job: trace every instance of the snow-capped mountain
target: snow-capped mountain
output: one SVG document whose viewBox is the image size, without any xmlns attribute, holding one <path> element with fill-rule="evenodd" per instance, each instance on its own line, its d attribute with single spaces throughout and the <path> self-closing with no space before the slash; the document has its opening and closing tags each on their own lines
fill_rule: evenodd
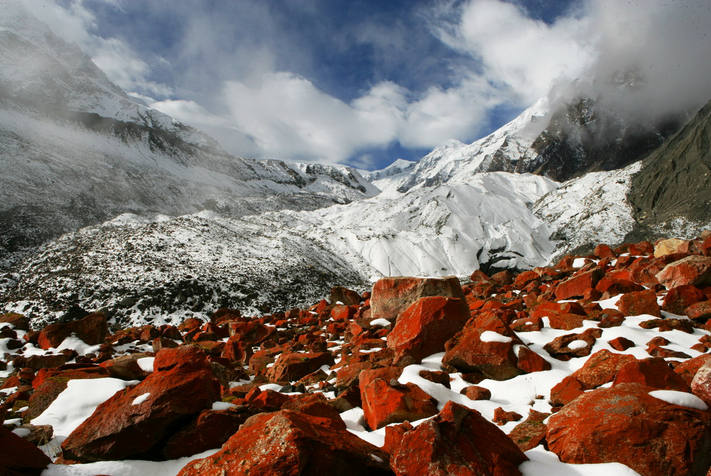
<svg viewBox="0 0 711 476">
<path fill-rule="evenodd" d="M 278 160 L 257 160 L 233 157 L 222 151 L 216 142 L 202 133 L 140 103 L 111 82 L 78 47 L 65 43 L 15 2 L 3 2 L 3 14 L 0 18 L 0 169 L 0 223 L 4 231 L 0 238 L 0 263 L 13 251 L 36 245 L 62 233 L 110 219 L 122 213 L 181 215 L 206 210 L 217 210 L 230 217 L 284 208 L 312 209 L 335 203 L 343 203 L 374 195 L 378 191 L 353 168 L 314 164 L 293 164 Z"/>
<path fill-rule="evenodd" d="M 532 201 L 557 187 L 555 183 L 538 175 L 499 173 L 478 174 L 470 183 L 453 183 L 434 188 L 415 189 L 398 197 L 379 196 L 311 211 L 285 210 L 229 219 L 209 212 L 175 218 L 159 217 L 151 220 L 125 215 L 98 226 L 89 227 L 63 236 L 40 248 L 18 268 L 5 299 L 11 309 L 30 315 L 39 323 L 75 304 L 87 309 L 106 308 L 119 322 L 139 324 L 157 318 L 178 322 L 190 313 L 230 306 L 254 313 L 264 309 L 284 310 L 322 298 L 335 283 L 366 289 L 375 278 L 397 275 L 468 275 L 473 268 L 528 268 L 545 262 L 555 248 L 547 225 L 528 210 Z"/>
</svg>

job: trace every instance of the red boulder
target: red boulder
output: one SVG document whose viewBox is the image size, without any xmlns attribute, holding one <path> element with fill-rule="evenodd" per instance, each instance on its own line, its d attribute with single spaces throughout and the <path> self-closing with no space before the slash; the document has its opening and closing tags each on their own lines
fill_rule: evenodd
<svg viewBox="0 0 711 476">
<path fill-rule="evenodd" d="M 515 443 L 493 424 L 485 419 L 476 411 L 450 401 L 436 417 L 422 423 L 402 436 L 399 447 L 394 449 L 391 456 L 391 466 L 396 475 L 430 475 L 469 474 L 487 476 L 498 476 L 521 475 L 517 467 L 527 459 Z"/>
<path fill-rule="evenodd" d="M 103 313 L 93 313 L 75 321 L 53 323 L 41 330 L 38 336 L 38 345 L 43 349 L 56 348 L 70 335 L 74 334 L 87 344 L 92 345 L 102 344 L 108 332 L 107 319 Z"/>
<path fill-rule="evenodd" d="M 180 471 L 179 476 L 195 476 L 209 474 L 250 475 L 295 475 L 302 474 L 325 475 L 384 475 L 391 474 L 388 467 L 388 455 L 376 447 L 360 439 L 346 430 L 333 428 L 329 419 L 321 418 L 290 410 L 282 410 L 274 413 L 262 413 L 249 418 L 240 428 L 222 447 L 220 451 L 206 458 L 191 461 Z"/>
<path fill-rule="evenodd" d="M 633 316 L 647 314 L 659 317 L 661 316 L 660 308 L 657 302 L 657 297 L 655 291 L 651 290 L 647 290 L 627 293 L 622 295 L 617 304 L 620 311 L 626 316 Z"/>
<path fill-rule="evenodd" d="M 93 414 L 74 430 L 62 444 L 65 457 L 72 460 L 89 461 L 120 459 L 151 459 L 160 458 L 161 445 L 173 425 L 198 414 L 202 410 L 210 407 L 220 397 L 220 385 L 210 368 L 206 355 L 194 346 L 182 346 L 174 349 L 165 349 L 158 353 L 154 362 L 154 372 L 138 385 L 122 390 L 96 408 Z"/>
<path fill-rule="evenodd" d="M 409 356 L 418 361 L 427 356 L 444 350 L 445 342 L 455 334 L 460 331 L 469 318 L 469 311 L 464 300 L 439 296 L 422 297 L 401 313 L 393 329 L 388 336 L 387 346 L 394 350 L 396 362 L 405 356 Z"/>
<path fill-rule="evenodd" d="M 628 466 L 644 476 L 653 476 L 664 474 L 704 475 L 711 463 L 711 453 L 707 450 L 711 444 L 711 416 L 705 411 L 671 404 L 649 395 L 650 388 L 640 384 L 628 383 L 583 394 L 548 419 L 546 438 L 549 447 L 563 462 L 577 464 L 619 462 Z"/>
<path fill-rule="evenodd" d="M 656 279 L 668 289 L 684 285 L 697 285 L 701 286 L 711 284 L 711 257 L 692 255 L 673 262 L 666 265 L 660 272 L 656 274 Z"/>
<path fill-rule="evenodd" d="M 413 384 L 401 385 L 397 383 L 397 378 L 402 370 L 396 367 L 387 367 L 382 369 L 366 370 L 361 373 L 359 382 L 362 404 L 365 420 L 369 428 L 374 430 L 390 423 L 402 422 L 406 420 L 413 421 L 437 414 L 437 402 L 417 386 Z"/>
<path fill-rule="evenodd" d="M 439 296 L 460 298 L 464 301 L 464 295 L 459 281 L 455 276 L 440 278 L 394 277 L 380 279 L 374 284 L 370 301 L 372 318 L 385 318 L 391 320 L 395 320 L 399 314 L 420 298 L 427 296 Z"/>
<path fill-rule="evenodd" d="M 7 476 L 17 476 L 34 475 L 39 476 L 42 472 L 51 462 L 49 458 L 33 444 L 18 436 L 8 429 L 4 427 L 0 426 L 0 474 Z"/>
</svg>

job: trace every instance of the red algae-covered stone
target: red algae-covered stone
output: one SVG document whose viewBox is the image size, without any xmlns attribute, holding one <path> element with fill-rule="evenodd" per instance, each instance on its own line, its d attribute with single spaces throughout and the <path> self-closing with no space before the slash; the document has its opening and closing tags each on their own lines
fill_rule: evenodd
<svg viewBox="0 0 711 476">
<path fill-rule="evenodd" d="M 542 422 L 551 414 L 541 412 L 531 409 L 526 420 L 515 427 L 508 436 L 522 451 L 527 451 L 536 447 L 544 441 L 546 433 L 546 425 Z"/>
<path fill-rule="evenodd" d="M 620 368 L 615 377 L 613 385 L 617 385 L 625 383 L 639 383 L 652 388 L 674 390 L 685 392 L 689 392 L 689 387 L 679 375 L 674 372 L 664 359 L 660 358 L 650 358 L 648 359 L 636 360 L 629 362 Z"/>
<path fill-rule="evenodd" d="M 464 295 L 459 280 L 453 276 L 441 278 L 393 277 L 379 279 L 374 285 L 370 301 L 372 318 L 385 318 L 391 320 L 395 320 L 399 314 L 420 298 L 427 296 L 439 296 L 460 298 L 464 301 Z"/>
<path fill-rule="evenodd" d="M 388 367 L 378 369 L 362 371 L 359 383 L 365 420 L 369 428 L 374 430 L 390 423 L 402 422 L 406 420 L 413 421 L 437 414 L 437 402 L 417 386 L 412 384 L 400 385 L 395 381 L 402 369 L 395 367 Z"/>
<path fill-rule="evenodd" d="M 517 357 L 517 367 L 524 372 L 527 373 L 550 370 L 551 368 L 551 364 L 537 353 L 525 346 L 520 346 Z"/>
<path fill-rule="evenodd" d="M 330 352 L 319 352 L 317 353 L 282 353 L 277 359 L 273 366 L 269 368 L 266 374 L 270 381 L 276 382 L 295 381 L 317 370 L 324 365 L 331 365 L 335 362 Z"/>
<path fill-rule="evenodd" d="M 680 315 L 685 313 L 685 309 L 691 305 L 707 299 L 706 295 L 698 288 L 692 285 L 682 285 L 669 290 L 664 298 L 662 308 L 665 311 Z"/>
<path fill-rule="evenodd" d="M 608 341 L 608 344 L 614 349 L 618 351 L 622 352 L 630 348 L 635 346 L 634 342 L 624 337 L 621 336 Z"/>
<path fill-rule="evenodd" d="M 592 389 L 609 382 L 612 382 L 620 369 L 627 365 L 636 361 L 634 356 L 626 354 L 619 354 L 605 350 L 600 350 L 588 358 L 583 366 L 572 374 L 582 384 L 585 389 Z"/>
<path fill-rule="evenodd" d="M 208 474 L 251 475 L 343 475 L 347 476 L 386 475 L 391 474 L 388 465 L 388 454 L 345 430 L 333 428 L 329 419 L 321 418 L 290 410 L 282 410 L 274 413 L 262 413 L 249 418 L 218 452 L 205 458 L 191 461 L 180 471 L 179 476 L 200 476 Z"/>
<path fill-rule="evenodd" d="M 494 412 L 493 421 L 500 426 L 501 426 L 511 421 L 518 421 L 522 419 L 522 415 L 519 414 L 513 411 L 506 411 L 501 407 L 497 407 Z"/>
<path fill-rule="evenodd" d="M 573 375 L 568 375 L 551 389 L 550 396 L 550 403 L 554 406 L 562 406 L 572 401 L 579 396 L 584 393 L 585 389 L 582 383 L 577 380 Z"/>
<path fill-rule="evenodd" d="M 711 284 L 711 257 L 692 255 L 673 262 L 666 265 L 660 272 L 656 274 L 656 279 L 668 289 L 684 285 L 707 285 Z"/>
<path fill-rule="evenodd" d="M 92 313 L 76 321 L 55 323 L 48 326 L 41 330 L 38 336 L 38 345 L 43 349 L 56 348 L 70 335 L 74 334 L 87 344 L 92 345 L 102 344 L 108 332 L 107 319 L 103 313 Z"/>
<path fill-rule="evenodd" d="M 163 447 L 161 454 L 166 459 L 174 459 L 194 455 L 210 449 L 219 447 L 233 435 L 252 413 L 243 409 L 228 409 L 226 410 L 205 410 L 200 413 L 196 420 L 169 437 Z"/>
<path fill-rule="evenodd" d="M 463 299 L 436 296 L 422 297 L 401 313 L 393 329 L 387 337 L 387 346 L 395 351 L 395 361 L 407 355 L 418 361 L 427 356 L 444 350 L 445 342 L 455 334 L 460 331 L 469 318 L 469 311 Z"/>
<path fill-rule="evenodd" d="M 556 299 L 568 299 L 576 297 L 583 297 L 586 291 L 593 289 L 605 273 L 599 268 L 595 268 L 591 270 L 577 274 L 563 282 L 559 283 L 555 290 Z"/>
<path fill-rule="evenodd" d="M 210 369 L 206 355 L 194 346 L 183 346 L 173 349 L 165 349 L 158 353 L 154 362 L 154 372 L 138 385 L 122 390 L 96 408 L 93 414 L 74 430 L 62 444 L 65 458 L 82 461 L 125 459 L 157 458 L 160 448 L 156 447 L 165 437 L 173 424 L 197 414 L 211 405 L 220 395 L 220 384 Z"/>
<path fill-rule="evenodd" d="M 394 449 L 391 455 L 391 467 L 396 475 L 464 475 L 499 476 L 520 475 L 518 468 L 527 458 L 514 442 L 493 424 L 485 419 L 476 411 L 450 401 L 436 417 L 422 423 L 402 436 L 399 448 Z"/>
<path fill-rule="evenodd" d="M 496 339 L 490 340 L 485 337 L 494 331 L 480 329 L 468 324 L 464 329 L 447 342 L 443 363 L 448 366 L 453 367 L 462 372 L 479 372 L 490 378 L 497 380 L 506 380 L 522 373 L 517 366 L 517 359 L 514 353 L 514 343 L 513 338 L 504 335 L 502 339 Z"/>
<path fill-rule="evenodd" d="M 644 314 L 648 314 L 659 317 L 661 316 L 660 308 L 657 302 L 657 298 L 656 293 L 652 290 L 643 290 L 645 291 L 630 292 L 622 295 L 617 304 L 620 311 L 626 316 L 634 316 Z"/>
<path fill-rule="evenodd" d="M 690 386 L 695 375 L 699 369 L 707 363 L 711 363 L 711 354 L 704 354 L 678 363 L 674 369 L 674 372 L 681 376 L 684 381 Z"/>
<path fill-rule="evenodd" d="M 689 318 L 694 320 L 705 321 L 711 318 L 711 300 L 707 300 L 705 301 L 697 302 L 687 307 L 684 312 Z"/>
<path fill-rule="evenodd" d="M 0 426 L 0 474 L 7 476 L 19 476 L 32 475 L 39 476 L 42 472 L 52 461 L 40 450 L 36 446 L 15 434 L 7 428 Z"/>
<path fill-rule="evenodd" d="M 711 462 L 711 425 L 711 415 L 705 411 L 671 404 L 649 395 L 650 388 L 640 384 L 629 383 L 596 390 L 582 395 L 551 416 L 548 421 L 546 439 L 548 446 L 563 462 L 577 464 L 618 462 L 626 465 L 644 476 L 650 476 L 678 474 L 704 476 Z"/>
</svg>

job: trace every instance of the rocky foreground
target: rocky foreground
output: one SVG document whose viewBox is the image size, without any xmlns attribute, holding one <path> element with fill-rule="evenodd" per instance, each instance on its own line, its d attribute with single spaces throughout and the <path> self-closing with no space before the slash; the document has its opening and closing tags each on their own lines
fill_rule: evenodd
<svg viewBox="0 0 711 476">
<path fill-rule="evenodd" d="M 7 314 L 0 317 L 0 421 L 0 474 L 19 474 L 334 474 L 459 475 L 580 474 L 706 475 L 711 463 L 711 238 L 710 233 L 696 240 L 667 240 L 624 245 L 614 249 L 602 244 L 588 257 L 567 256 L 554 266 L 515 274 L 505 271 L 489 276 L 477 270 L 464 285 L 455 278 L 384 278 L 362 295 L 345 288 L 333 288 L 330 297 L 308 308 L 257 317 L 243 317 L 238 310 L 221 309 L 204 320 L 189 318 L 177 326 L 147 326 L 109 331 L 107 315 L 73 309 L 64 320 L 35 331 L 24 315 Z"/>
</svg>

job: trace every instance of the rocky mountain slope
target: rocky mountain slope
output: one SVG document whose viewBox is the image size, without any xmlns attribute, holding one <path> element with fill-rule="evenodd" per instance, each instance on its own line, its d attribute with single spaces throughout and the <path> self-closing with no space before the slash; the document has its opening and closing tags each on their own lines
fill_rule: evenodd
<svg viewBox="0 0 711 476">
<path fill-rule="evenodd" d="M 231 219 L 209 212 L 173 218 L 144 219 L 125 215 L 99 226 L 90 227 L 65 235 L 42 247 L 6 278 L 5 306 L 39 320 L 55 320 L 64 308 L 74 305 L 89 309 L 102 308 L 118 323 L 177 322 L 190 312 L 212 310 L 227 305 L 251 312 L 261 309 L 285 310 L 321 298 L 335 282 L 363 288 L 379 277 L 405 274 L 466 275 L 472 268 L 528 268 L 545 261 L 555 248 L 548 239 L 549 229 L 528 210 L 532 201 L 553 189 L 555 184 L 540 176 L 495 173 L 478 175 L 471 183 L 444 185 L 435 189 L 419 189 L 387 199 L 383 196 L 311 211 L 282 211 Z"/>
<path fill-rule="evenodd" d="M 708 226 L 711 219 L 711 104 L 710 101 L 680 131 L 643 161 L 641 171 L 633 177 L 631 191 L 629 197 L 633 207 L 635 218 L 641 227 L 656 229 L 672 228 L 685 221 L 693 223 L 698 227 Z"/>
<path fill-rule="evenodd" d="M 705 475 L 711 465 L 708 448 L 711 443 L 711 237 L 707 234 L 698 239 L 634 243 L 614 249 L 602 244 L 589 256 L 567 256 L 554 266 L 519 273 L 475 271 L 463 285 L 455 278 L 383 278 L 364 294 L 336 286 L 328 299 L 300 309 L 245 317 L 237 310 L 223 309 L 211 314 L 200 313 L 177 324 L 108 329 L 106 314 L 70 311 L 64 320 L 31 332 L 28 319 L 20 314 L 0 315 L 0 470 L 6 474 L 86 475 L 101 474 L 289 474 L 296 467 L 304 474 L 411 475 L 429 472 L 514 475 L 567 474 L 621 476 L 671 474 Z"/>
<path fill-rule="evenodd" d="M 0 167 L 4 171 L 0 178 L 0 265 L 9 259 L 11 252 L 37 245 L 62 233 L 105 221 L 123 213 L 178 215 L 216 209 L 228 216 L 239 216 L 283 208 L 312 209 L 335 203 L 344 203 L 375 194 L 377 190 L 354 169 L 340 166 L 292 164 L 276 160 L 262 161 L 233 157 L 222 151 L 215 141 L 197 131 L 147 107 L 118 88 L 76 46 L 67 44 L 14 2 L 3 2 L 4 12 L 0 22 Z"/>
</svg>

